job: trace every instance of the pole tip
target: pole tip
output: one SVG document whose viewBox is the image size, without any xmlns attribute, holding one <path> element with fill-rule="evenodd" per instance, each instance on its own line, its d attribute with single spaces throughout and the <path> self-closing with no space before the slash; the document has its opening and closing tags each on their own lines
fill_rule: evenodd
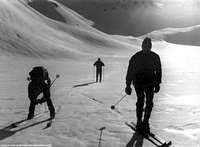
<svg viewBox="0 0 200 147">
<path fill-rule="evenodd" d="M 98 130 L 102 130 L 101 131 L 105 129 L 106 129 L 106 127 L 102 127 Z"/>
<path fill-rule="evenodd" d="M 112 110 L 116 108 L 115 107 L 113 104 L 111 107 Z"/>
</svg>

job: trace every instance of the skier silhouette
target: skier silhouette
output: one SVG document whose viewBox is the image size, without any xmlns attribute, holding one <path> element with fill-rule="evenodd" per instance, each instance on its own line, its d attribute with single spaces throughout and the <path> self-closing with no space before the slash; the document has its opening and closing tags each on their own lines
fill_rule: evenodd
<svg viewBox="0 0 200 147">
<path fill-rule="evenodd" d="M 32 119 L 34 116 L 35 107 L 37 104 L 41 104 L 47 102 L 48 108 L 50 112 L 50 117 L 52 120 L 55 116 L 55 109 L 53 105 L 52 101 L 50 97 L 50 91 L 51 81 L 49 77 L 48 72 L 44 67 L 40 66 L 37 66 L 33 68 L 31 72 L 29 72 L 31 82 L 29 83 L 28 88 L 28 96 L 30 101 L 29 112 L 27 119 Z M 38 95 L 40 94 L 43 93 L 43 98 L 39 99 L 37 99 Z"/>
<path fill-rule="evenodd" d="M 96 82 L 99 82 L 97 81 L 101 82 L 102 78 L 102 66 L 105 66 L 103 62 L 102 62 L 100 58 L 98 58 L 98 60 L 92 65 L 95 66 L 96 66 Z M 99 80 L 98 81 L 98 79 L 99 79 Z"/>
<path fill-rule="evenodd" d="M 142 43 L 142 50 L 133 55 L 129 61 L 129 64 L 126 77 L 126 86 L 125 90 L 126 94 L 131 95 L 131 91 L 132 91 L 131 87 L 131 83 L 133 84 L 136 92 L 137 97 L 136 110 L 137 122 L 136 129 L 139 131 L 143 131 L 148 133 L 150 132 L 149 121 L 149 120 L 153 106 L 153 99 L 154 93 L 155 93 L 159 92 L 160 88 L 161 79 L 162 75 L 160 58 L 157 54 L 151 51 L 152 46 L 151 39 L 149 38 L 145 38 Z M 146 96 L 146 105 L 145 110 L 144 108 L 144 104 L 145 98 Z M 144 117 L 143 116 L 143 108 L 144 110 Z"/>
</svg>

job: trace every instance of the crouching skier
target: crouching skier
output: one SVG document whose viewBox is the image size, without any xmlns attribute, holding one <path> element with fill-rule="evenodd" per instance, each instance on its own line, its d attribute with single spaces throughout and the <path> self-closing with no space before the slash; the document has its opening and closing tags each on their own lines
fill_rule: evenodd
<svg viewBox="0 0 200 147">
<path fill-rule="evenodd" d="M 46 102 L 48 106 L 48 108 L 50 112 L 50 119 L 54 119 L 55 117 L 55 109 L 53 105 L 52 101 L 50 97 L 50 91 L 51 81 L 49 77 L 48 71 L 42 66 L 35 66 L 37 67 L 33 67 L 32 71 L 30 73 L 29 71 L 30 79 L 31 80 L 28 86 L 28 95 L 30 102 L 29 111 L 27 119 L 32 119 L 34 116 L 35 107 L 37 104 L 41 104 Z M 43 93 L 43 97 L 41 99 L 37 99 L 37 97 L 42 93 Z"/>
</svg>

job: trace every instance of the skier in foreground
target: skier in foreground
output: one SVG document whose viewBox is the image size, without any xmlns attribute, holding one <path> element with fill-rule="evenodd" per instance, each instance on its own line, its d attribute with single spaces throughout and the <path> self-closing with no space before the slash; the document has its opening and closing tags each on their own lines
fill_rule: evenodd
<svg viewBox="0 0 200 147">
<path fill-rule="evenodd" d="M 103 62 L 102 62 L 100 58 L 98 58 L 98 60 L 92 65 L 96 66 L 96 82 L 98 82 L 98 78 L 100 83 L 102 79 L 102 67 L 105 66 Z"/>
<path fill-rule="evenodd" d="M 47 102 L 48 108 L 50 112 L 50 119 L 54 119 L 55 117 L 55 109 L 53 105 L 52 101 L 50 97 L 50 91 L 51 81 L 49 77 L 48 72 L 44 67 L 40 66 L 37 66 L 33 68 L 31 72 L 29 72 L 31 82 L 29 83 L 28 88 L 28 95 L 30 102 L 29 113 L 27 119 L 32 119 L 34 116 L 35 107 L 37 104 L 41 104 Z M 37 99 L 38 95 L 41 95 L 39 94 L 43 93 L 43 97 L 41 99 Z"/>
<path fill-rule="evenodd" d="M 125 91 L 127 95 L 131 95 L 131 91 L 132 91 L 131 87 L 131 83 L 133 84 L 136 92 L 137 98 L 136 109 L 137 123 L 136 127 L 137 131 L 141 132 L 150 133 L 149 120 L 153 106 L 153 101 L 154 91 L 155 93 L 159 92 L 160 88 L 161 79 L 162 75 L 160 58 L 157 54 L 151 51 L 152 46 L 151 39 L 149 38 L 145 38 L 142 43 L 142 50 L 138 52 L 134 55 L 132 57 L 129 61 L 129 64 L 126 77 L 126 86 Z M 145 98 L 146 96 L 146 106 L 144 110 L 144 118 L 143 115 L 143 111 Z"/>
</svg>

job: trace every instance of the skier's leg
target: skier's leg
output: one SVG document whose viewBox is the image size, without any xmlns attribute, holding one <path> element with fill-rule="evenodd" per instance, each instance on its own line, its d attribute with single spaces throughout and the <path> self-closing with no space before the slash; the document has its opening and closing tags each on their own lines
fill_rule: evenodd
<svg viewBox="0 0 200 147">
<path fill-rule="evenodd" d="M 96 82 L 98 82 L 98 70 L 96 68 Z"/>
<path fill-rule="evenodd" d="M 151 114 L 153 106 L 153 102 L 154 90 L 153 92 L 154 88 L 153 86 L 150 86 L 145 89 L 146 97 L 146 103 L 145 112 L 144 116 L 143 123 L 144 128 L 146 128 L 146 131 L 149 132 L 150 130 L 149 125 L 149 121 Z"/>
<path fill-rule="evenodd" d="M 55 109 L 53 105 L 52 100 L 49 98 L 48 97 L 47 102 L 48 108 L 50 112 L 50 118 L 53 119 L 55 118 Z"/>
<path fill-rule="evenodd" d="M 140 131 L 142 128 L 142 126 L 141 128 L 142 124 L 143 108 L 144 106 L 144 96 L 145 98 L 144 92 L 141 86 L 137 85 L 133 86 L 135 87 L 135 89 L 137 96 L 136 110 L 137 122 L 137 127 Z"/>
<path fill-rule="evenodd" d="M 37 96 L 40 94 L 40 90 L 38 88 L 36 83 L 32 82 L 30 82 L 28 86 L 28 95 L 30 102 L 29 111 L 27 119 L 32 119 L 34 116 L 35 106 L 37 103 L 36 104 L 37 100 Z"/>
<path fill-rule="evenodd" d="M 44 96 L 44 97 L 47 103 L 48 108 L 50 112 L 50 117 L 51 119 L 55 118 L 55 109 L 53 105 L 52 101 L 50 97 L 50 88 L 48 87 L 46 87 L 44 93 L 43 92 Z"/>
<path fill-rule="evenodd" d="M 102 78 L 102 70 L 100 70 L 99 73 L 99 77 L 100 77 L 99 81 L 101 82 Z"/>
<path fill-rule="evenodd" d="M 35 102 L 37 101 L 30 101 L 29 111 L 27 119 L 32 119 L 34 116 L 35 107 L 36 103 Z"/>
</svg>

